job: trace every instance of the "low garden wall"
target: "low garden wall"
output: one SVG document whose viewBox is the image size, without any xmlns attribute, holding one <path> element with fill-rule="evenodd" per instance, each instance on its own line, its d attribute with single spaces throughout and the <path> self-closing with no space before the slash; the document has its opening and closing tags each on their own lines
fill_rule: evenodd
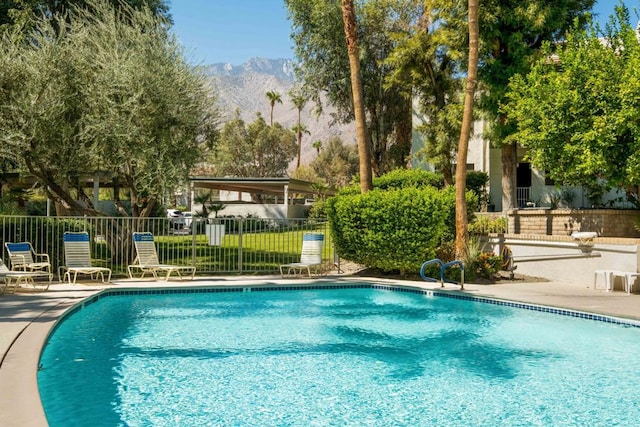
<svg viewBox="0 0 640 427">
<path fill-rule="evenodd" d="M 507 235 L 494 234 L 481 238 L 485 245 L 485 250 L 490 250 L 499 255 L 503 245 L 508 245 L 511 250 L 517 268 L 516 272 L 527 276 L 540 277 L 553 281 L 559 281 L 571 283 L 580 283 L 592 288 L 596 270 L 616 270 L 630 272 L 640 272 L 640 239 L 624 238 L 608 238 L 598 237 L 588 244 L 584 244 L 567 236 L 521 235 L 505 234 Z M 615 283 L 616 290 L 622 289 L 619 281 Z M 638 292 L 640 288 L 636 286 L 633 291 Z M 603 285 L 601 277 L 599 285 Z"/>
<path fill-rule="evenodd" d="M 508 234 L 560 236 L 568 236 L 575 231 L 590 231 L 597 232 L 598 236 L 605 237 L 636 238 L 640 236 L 640 232 L 635 228 L 635 224 L 640 216 L 640 210 L 589 209 L 582 210 L 564 209 L 516 209 L 508 212 Z"/>
</svg>

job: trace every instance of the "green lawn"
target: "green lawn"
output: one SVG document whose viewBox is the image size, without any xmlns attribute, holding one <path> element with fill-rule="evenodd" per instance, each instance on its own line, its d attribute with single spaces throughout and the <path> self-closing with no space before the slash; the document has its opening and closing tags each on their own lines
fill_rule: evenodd
<svg viewBox="0 0 640 427">
<path fill-rule="evenodd" d="M 234 234 L 226 234 L 220 246 L 210 246 L 206 235 L 197 235 L 194 242 L 192 235 L 177 235 L 156 236 L 156 243 L 161 262 L 176 264 L 191 264 L 193 255 L 195 252 L 195 261 L 199 272 L 240 272 L 240 252 L 242 252 L 242 272 L 246 273 L 255 272 L 276 272 L 281 264 L 299 261 L 302 245 L 303 232 L 316 232 L 325 234 L 325 240 L 323 250 L 323 259 L 333 261 L 333 246 L 331 236 L 324 227 L 314 229 L 258 232 L 254 233 Z"/>
</svg>

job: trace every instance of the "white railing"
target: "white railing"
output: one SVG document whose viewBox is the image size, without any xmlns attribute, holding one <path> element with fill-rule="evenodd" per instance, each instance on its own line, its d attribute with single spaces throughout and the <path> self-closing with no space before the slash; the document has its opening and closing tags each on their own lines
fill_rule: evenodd
<svg viewBox="0 0 640 427">
<path fill-rule="evenodd" d="M 530 201 L 530 197 L 531 187 L 517 187 L 516 190 L 516 204 L 518 208 L 528 207 L 526 203 Z"/>
<path fill-rule="evenodd" d="M 133 231 L 147 231 L 153 233 L 160 261 L 165 263 L 196 266 L 198 274 L 235 273 L 276 273 L 281 264 L 299 261 L 304 233 L 310 231 L 324 233 L 326 240 L 323 253 L 323 259 L 333 264 L 334 254 L 328 224 L 324 221 L 305 219 L 231 218 L 193 218 L 190 227 L 173 222 L 168 218 L 69 217 L 0 216 L 0 243 L 2 247 L 2 259 L 8 261 L 4 242 L 30 242 L 38 252 L 49 254 L 55 271 L 64 260 L 62 237 L 65 231 L 87 231 L 92 239 L 92 260 L 94 265 L 110 267 L 116 276 L 125 274 L 127 265 L 132 262 L 134 254 L 131 236 Z"/>
</svg>

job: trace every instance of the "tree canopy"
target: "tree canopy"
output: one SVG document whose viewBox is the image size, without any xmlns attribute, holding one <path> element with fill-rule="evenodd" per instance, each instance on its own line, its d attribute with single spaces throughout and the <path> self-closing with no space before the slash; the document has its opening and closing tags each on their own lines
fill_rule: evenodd
<svg viewBox="0 0 640 427">
<path fill-rule="evenodd" d="M 398 167 L 404 167 L 410 154 L 411 134 L 411 96 L 396 85 L 387 85 L 387 77 L 392 71 L 385 61 L 396 44 L 394 33 L 399 32 L 409 17 L 409 5 L 419 3 L 415 0 L 369 0 L 365 2 L 354 2 L 360 67 L 366 117 L 366 130 L 370 145 L 371 161 L 374 172 L 378 175 Z M 298 75 L 316 103 L 321 109 L 320 94 L 326 93 L 328 102 L 336 108 L 335 121 L 341 123 L 349 123 L 355 120 L 348 53 L 340 0 L 286 0 L 293 29 L 292 38 L 295 44 L 296 56 L 301 60 Z"/>
<path fill-rule="evenodd" d="M 76 8 L 81 8 L 85 9 L 93 3 L 92 0 L 2 0 L 0 3 L 0 25 L 5 24 L 12 24 L 13 20 L 9 12 L 11 9 L 20 10 L 27 9 L 33 12 L 37 16 L 63 16 L 66 12 Z M 140 9 L 146 7 L 153 13 L 167 22 L 171 23 L 171 17 L 169 13 L 169 5 L 167 0 L 109 0 L 114 7 L 118 8 L 122 5 L 126 5 L 136 9 Z"/>
<path fill-rule="evenodd" d="M 516 207 L 515 192 L 515 173 L 517 161 L 516 143 L 506 143 L 505 139 L 516 130 L 512 123 L 505 120 L 505 116 L 499 110 L 500 105 L 506 100 L 505 95 L 508 82 L 513 75 L 527 73 L 531 64 L 539 57 L 544 42 L 560 42 L 565 32 L 575 24 L 582 26 L 587 22 L 590 10 L 596 0 L 558 0 L 551 2 L 544 0 L 526 0 L 515 2 L 511 0 L 487 0 L 482 3 L 479 14 L 480 42 L 480 57 L 479 78 L 481 92 L 479 107 L 484 113 L 489 125 L 485 130 L 485 135 L 495 147 L 502 147 L 502 210 Z"/>
<path fill-rule="evenodd" d="M 340 188 L 350 184 L 358 172 L 358 153 L 356 148 L 351 145 L 345 145 L 339 137 L 332 137 L 323 145 L 316 158 L 312 160 L 310 165 L 318 176 L 331 188 Z"/>
<path fill-rule="evenodd" d="M 463 24 L 466 22 L 467 8 L 463 2 L 449 2 L 445 4 L 437 0 L 430 0 L 415 3 L 409 25 L 404 26 L 404 33 L 395 33 L 396 45 L 386 61 L 392 70 L 388 81 L 400 85 L 407 94 L 415 96 L 415 113 L 421 121 L 414 121 L 415 129 L 424 139 L 424 145 L 412 156 L 418 160 L 424 160 L 443 173 L 446 185 L 453 185 L 453 161 L 457 148 L 462 118 L 462 94 L 465 64 L 464 60 L 467 47 L 467 31 Z"/>
<path fill-rule="evenodd" d="M 0 34 L 0 136 L 1 156 L 7 156 L 39 180 L 51 198 L 66 208 L 88 215 L 102 214 L 83 190 L 83 179 L 99 172 L 111 178 L 116 188 L 123 185 L 129 189 L 133 216 L 148 216 L 166 193 L 188 177 L 188 172 L 201 157 L 202 150 L 214 142 L 218 116 L 212 90 L 184 59 L 181 46 L 166 30 L 163 20 L 147 9 L 135 9 L 122 4 L 117 14 L 108 1 L 93 1 L 91 12 L 76 8 L 66 16 L 40 17 L 28 24 L 29 32 L 16 26 Z M 119 204 L 122 214 L 129 213 Z"/>
<path fill-rule="evenodd" d="M 282 127 L 279 123 L 275 123 L 271 126 L 267 124 L 263 117 L 258 113 L 255 121 L 247 125 L 239 116 L 238 111 L 235 118 L 225 123 L 222 130 L 211 160 L 215 167 L 217 174 L 221 176 L 250 177 L 277 177 L 286 176 L 289 163 L 295 156 L 297 152 L 296 136 L 292 131 Z"/>
<path fill-rule="evenodd" d="M 630 23 L 628 10 L 621 5 L 617 10 L 617 15 L 607 28 L 603 38 L 594 26 L 586 31 L 576 28 L 561 45 L 545 45 L 545 56 L 534 65 L 530 73 L 514 77 L 509 85 L 508 100 L 502 111 L 509 117 L 509 124 L 517 127 L 517 132 L 508 137 L 507 141 L 516 141 L 528 149 L 527 156 L 538 169 L 547 171 L 548 175 L 558 183 L 585 186 L 593 202 L 598 203 L 598 195 L 610 188 L 619 187 L 625 189 L 636 203 L 640 176 L 640 66 L 640 46 L 636 32 Z"/>
</svg>

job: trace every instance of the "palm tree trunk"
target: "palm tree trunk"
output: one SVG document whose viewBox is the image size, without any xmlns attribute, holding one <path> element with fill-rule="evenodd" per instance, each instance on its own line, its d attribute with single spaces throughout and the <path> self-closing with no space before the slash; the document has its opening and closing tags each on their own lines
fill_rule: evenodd
<svg viewBox="0 0 640 427">
<path fill-rule="evenodd" d="M 469 51 L 467 80 L 465 94 L 464 108 L 461 132 L 459 142 L 456 175 L 456 255 L 458 259 L 466 258 L 468 242 L 468 225 L 466 195 L 466 170 L 467 154 L 473 117 L 473 111 L 474 97 L 477 81 L 479 28 L 478 17 L 479 0 L 468 0 Z"/>
<path fill-rule="evenodd" d="M 302 137 L 301 116 L 301 109 L 298 109 L 298 130 L 297 134 L 298 140 L 298 150 L 297 165 L 296 169 L 300 169 L 301 159 L 301 141 Z"/>
<path fill-rule="evenodd" d="M 273 102 L 271 103 L 270 118 L 270 127 L 273 127 L 273 117 L 275 102 Z"/>
<path fill-rule="evenodd" d="M 360 182 L 361 192 L 364 193 L 372 189 L 372 180 L 371 163 L 370 146 L 366 129 L 366 119 L 364 107 L 363 85 L 360 72 L 359 51 L 357 37 L 357 33 L 354 4 L 353 0 L 342 0 L 342 9 L 344 28 L 349 59 L 354 111 L 356 126 L 356 135 L 358 147 L 359 159 Z"/>
</svg>

